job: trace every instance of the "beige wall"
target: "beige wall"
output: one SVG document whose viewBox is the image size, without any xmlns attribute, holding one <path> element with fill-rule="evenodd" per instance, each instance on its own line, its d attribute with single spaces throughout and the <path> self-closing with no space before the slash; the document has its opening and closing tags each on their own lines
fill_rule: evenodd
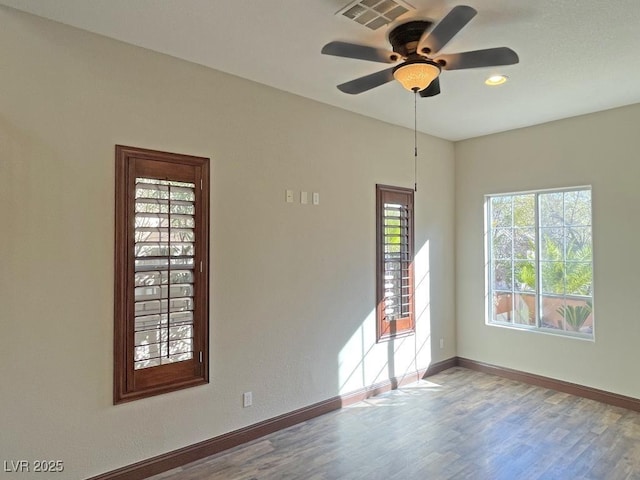
<svg viewBox="0 0 640 480">
<path fill-rule="evenodd" d="M 640 258 L 637 253 L 640 234 L 640 163 L 637 156 L 640 151 L 640 104 L 462 142 L 456 144 L 456 286 L 457 352 L 459 356 L 640 398 L 640 386 L 636 380 L 640 357 L 639 338 L 638 277 Z M 483 194 L 570 186 L 592 185 L 593 219 L 595 342 L 509 329 L 485 325 L 483 225 Z"/>
<path fill-rule="evenodd" d="M 375 184 L 413 185 L 412 132 L 194 65 L 0 7 L 0 327 L 0 460 L 63 459 L 67 472 L 55 478 L 84 478 L 188 445 L 416 369 L 455 355 L 453 254 L 454 176 L 453 143 L 420 135 L 419 191 L 416 196 L 416 230 L 419 314 L 417 335 L 392 344 L 375 345 L 374 302 Z M 212 157 L 211 384 L 113 407 L 112 403 L 114 144 L 121 144 Z M 320 206 L 284 203 L 284 190 L 320 192 Z M 241 409 L 241 392 L 253 391 L 254 407 Z"/>
</svg>

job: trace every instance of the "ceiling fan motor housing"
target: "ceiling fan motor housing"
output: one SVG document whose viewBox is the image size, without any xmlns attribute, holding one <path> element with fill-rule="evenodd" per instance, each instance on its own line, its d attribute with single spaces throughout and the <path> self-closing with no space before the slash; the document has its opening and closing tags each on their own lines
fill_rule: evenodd
<svg viewBox="0 0 640 480">
<path fill-rule="evenodd" d="M 404 57 L 406 57 L 416 53 L 417 44 L 424 32 L 431 28 L 433 22 L 425 20 L 418 20 L 416 21 L 411 21 L 397 26 L 392 30 L 390 31 L 388 37 L 394 51 Z"/>
</svg>

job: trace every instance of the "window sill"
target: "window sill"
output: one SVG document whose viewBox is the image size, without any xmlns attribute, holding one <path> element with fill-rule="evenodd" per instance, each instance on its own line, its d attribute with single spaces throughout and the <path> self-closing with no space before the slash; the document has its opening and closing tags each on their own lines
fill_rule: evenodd
<svg viewBox="0 0 640 480">
<path fill-rule="evenodd" d="M 527 332 L 553 336 L 556 337 L 565 338 L 590 342 L 595 343 L 595 334 L 590 334 L 575 332 L 562 331 L 551 329 L 525 325 L 518 325 L 503 323 L 484 321 L 486 326 L 502 328 L 523 332 Z"/>
</svg>

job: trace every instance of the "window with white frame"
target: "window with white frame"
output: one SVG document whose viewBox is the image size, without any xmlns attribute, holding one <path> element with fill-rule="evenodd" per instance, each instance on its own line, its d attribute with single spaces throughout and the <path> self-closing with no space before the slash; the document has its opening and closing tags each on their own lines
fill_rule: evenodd
<svg viewBox="0 0 640 480">
<path fill-rule="evenodd" d="M 583 337 L 592 338 L 594 325 L 593 306 L 592 218 L 591 187 L 578 187 L 569 189 L 486 195 L 486 232 L 488 323 Z"/>
</svg>

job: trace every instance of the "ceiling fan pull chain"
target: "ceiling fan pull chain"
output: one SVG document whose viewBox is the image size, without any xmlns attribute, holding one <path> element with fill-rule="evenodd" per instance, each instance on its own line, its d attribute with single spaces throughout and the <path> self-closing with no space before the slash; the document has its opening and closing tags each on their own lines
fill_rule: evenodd
<svg viewBox="0 0 640 480">
<path fill-rule="evenodd" d="M 418 91 L 414 89 L 414 191 L 417 192 L 417 157 L 418 153 L 417 146 L 417 97 Z"/>
</svg>

